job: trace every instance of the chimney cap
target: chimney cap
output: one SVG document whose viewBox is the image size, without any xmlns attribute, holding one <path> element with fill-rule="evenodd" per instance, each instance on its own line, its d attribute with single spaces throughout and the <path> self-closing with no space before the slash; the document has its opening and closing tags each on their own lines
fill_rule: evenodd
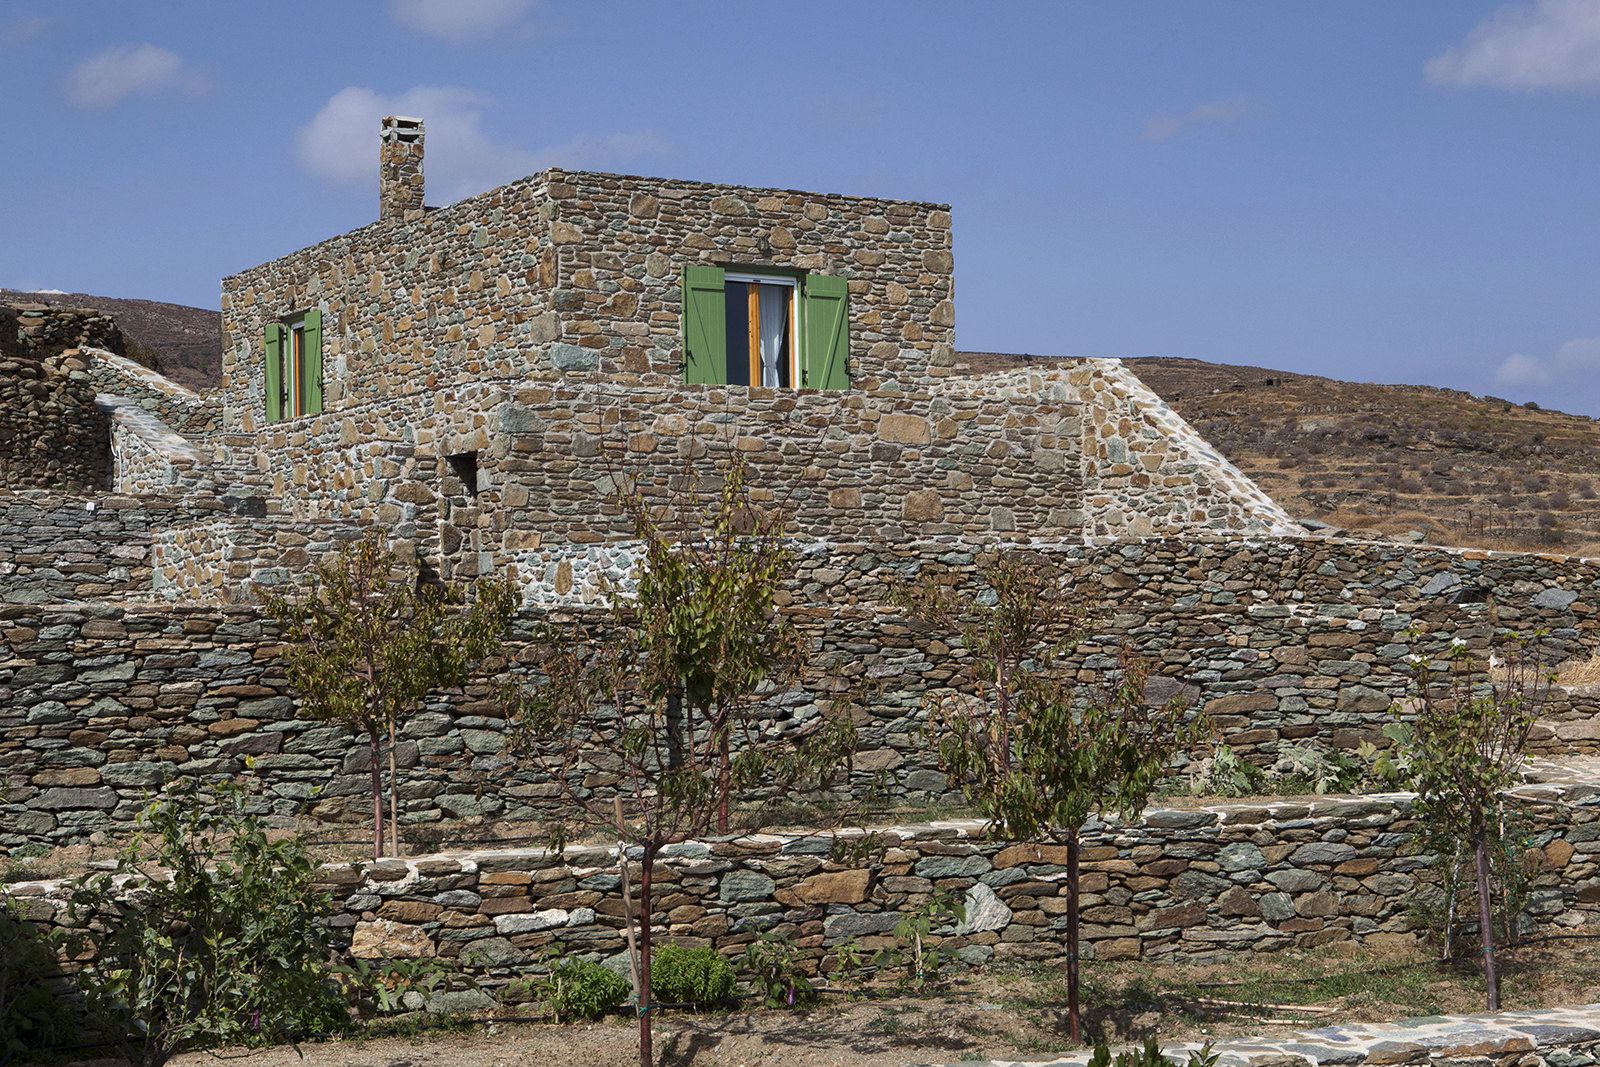
<svg viewBox="0 0 1600 1067">
<path fill-rule="evenodd" d="M 425 128 L 423 119 L 419 117 L 399 116 L 387 116 L 382 121 L 382 132 L 385 139 L 415 140 L 422 134 Z"/>
</svg>

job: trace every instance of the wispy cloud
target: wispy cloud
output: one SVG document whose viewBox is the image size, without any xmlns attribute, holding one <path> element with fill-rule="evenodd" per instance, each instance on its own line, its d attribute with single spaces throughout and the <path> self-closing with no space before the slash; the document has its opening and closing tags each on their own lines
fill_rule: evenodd
<svg viewBox="0 0 1600 1067">
<path fill-rule="evenodd" d="M 394 113 L 424 118 L 427 132 L 425 166 L 431 203 L 450 203 L 551 166 L 580 167 L 619 166 L 640 158 L 667 156 L 672 149 L 654 130 L 623 131 L 601 136 L 579 133 L 564 144 L 531 151 L 496 141 L 482 128 L 483 109 L 493 106 L 493 100 L 466 88 L 451 86 L 419 86 L 391 97 L 363 87 L 348 87 L 336 93 L 296 135 L 295 149 L 302 166 L 313 175 L 339 183 L 376 185 L 380 119 Z"/>
<path fill-rule="evenodd" d="M 1461 88 L 1483 86 L 1506 89 L 1600 90 L 1600 4 L 1590 0 L 1540 0 L 1535 4 L 1506 4 L 1471 30 L 1464 41 L 1428 61 L 1423 71 L 1431 84 Z"/>
<path fill-rule="evenodd" d="M 391 14 L 398 21 L 420 32 L 454 44 L 460 44 L 489 37 L 518 23 L 534 4 L 534 0 L 391 0 Z"/>
<path fill-rule="evenodd" d="M 207 80 L 199 72 L 185 64 L 176 52 L 147 43 L 138 46 L 120 45 L 111 47 L 74 65 L 62 84 L 63 95 L 72 106 L 91 111 L 105 110 L 134 95 L 152 95 L 173 90 L 193 95 L 208 88 Z"/>
<path fill-rule="evenodd" d="M 49 25 L 49 19 L 34 15 L 17 15 L 8 22 L 0 33 L 0 41 L 13 46 L 23 44 L 42 33 Z"/>
<path fill-rule="evenodd" d="M 1247 97 L 1240 97 L 1203 103 L 1184 115 L 1159 114 L 1148 119 L 1140 138 L 1149 141 L 1162 141 L 1171 137 L 1187 126 L 1199 123 L 1231 124 L 1251 109 L 1251 104 Z"/>
<path fill-rule="evenodd" d="M 1502 386 L 1535 389 L 1558 385 L 1568 389 L 1586 385 L 1600 369 L 1600 338 L 1573 339 L 1563 344 L 1553 357 L 1543 359 L 1519 353 L 1509 356 L 1495 372 L 1496 383 Z"/>
</svg>

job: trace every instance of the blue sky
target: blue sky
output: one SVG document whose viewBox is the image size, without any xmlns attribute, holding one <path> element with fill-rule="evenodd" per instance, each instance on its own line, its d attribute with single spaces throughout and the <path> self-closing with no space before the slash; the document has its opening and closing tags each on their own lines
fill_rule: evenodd
<svg viewBox="0 0 1600 1067">
<path fill-rule="evenodd" d="M 1438 384 L 1600 416 L 1600 0 L 1284 3 L 828 3 L 761 5 L 442 0 L 249 4 L 0 0 L 0 87 L 8 120 L 0 166 L 0 284 L 217 306 L 220 277 L 375 218 L 377 116 L 398 111 L 428 120 L 428 201 L 438 205 L 550 165 L 949 202 L 955 218 L 958 347 L 1065 355 L 1176 355 L 1371 381 Z"/>
</svg>

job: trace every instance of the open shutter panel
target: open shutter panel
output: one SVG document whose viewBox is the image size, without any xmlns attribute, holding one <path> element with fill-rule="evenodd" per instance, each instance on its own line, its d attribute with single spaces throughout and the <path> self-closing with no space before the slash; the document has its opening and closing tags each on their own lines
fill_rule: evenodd
<svg viewBox="0 0 1600 1067">
<path fill-rule="evenodd" d="M 281 408 L 282 390 L 282 355 L 283 325 L 274 322 L 266 324 L 264 333 L 265 369 L 265 403 L 266 421 L 273 422 L 284 418 Z"/>
<path fill-rule="evenodd" d="M 303 344 L 302 365 L 305 414 L 321 413 L 323 406 L 321 315 L 320 310 L 312 309 L 305 314 L 303 322 Z"/>
<path fill-rule="evenodd" d="M 683 269 L 682 297 L 685 381 L 689 383 L 726 384 L 727 378 L 725 271 L 721 268 L 687 264 Z"/>
<path fill-rule="evenodd" d="M 842 390 L 849 388 L 848 283 L 843 277 L 808 274 L 805 279 L 804 336 L 805 340 L 804 363 L 806 376 L 804 385 L 811 388 Z"/>
</svg>

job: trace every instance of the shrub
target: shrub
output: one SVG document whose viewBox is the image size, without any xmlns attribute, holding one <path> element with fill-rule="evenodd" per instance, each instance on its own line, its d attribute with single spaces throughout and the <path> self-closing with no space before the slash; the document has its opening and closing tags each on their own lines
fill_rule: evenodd
<svg viewBox="0 0 1600 1067">
<path fill-rule="evenodd" d="M 654 954 L 651 966 L 652 999 L 666 1003 L 697 1004 L 716 1002 L 730 995 L 735 983 L 735 974 L 729 962 L 712 947 L 687 948 L 668 944 Z"/>
<path fill-rule="evenodd" d="M 69 1043 L 75 1035 L 75 1019 L 71 1008 L 51 990 L 51 979 L 59 977 L 57 949 L 61 946 L 24 918 L 19 907 L 8 897 L 0 893 L 0 943 L 5 949 L 0 955 L 0 1064 L 20 1053 L 23 1060 L 34 1059 L 51 1048 Z"/>
<path fill-rule="evenodd" d="M 168 799 L 155 801 L 139 815 L 140 836 L 121 853 L 116 871 L 86 876 L 76 884 L 72 909 L 95 912 L 94 928 L 111 928 L 99 938 L 94 965 L 79 974 L 91 1010 L 133 1067 L 157 1067 L 183 1048 L 232 1044 L 256 1046 L 290 1039 L 294 1034 L 344 1028 L 349 1021 L 328 971 L 324 928 L 318 919 L 328 900 L 312 888 L 316 868 L 304 844 L 294 839 L 270 842 L 242 787 L 228 782 L 211 787 L 193 783 L 176 787 Z"/>
<path fill-rule="evenodd" d="M 568 957 L 554 965 L 542 983 L 542 996 L 559 1018 L 566 1017 L 601 1018 L 611 1009 L 621 1003 L 630 990 L 630 981 L 615 972 L 591 961 Z"/>
</svg>

